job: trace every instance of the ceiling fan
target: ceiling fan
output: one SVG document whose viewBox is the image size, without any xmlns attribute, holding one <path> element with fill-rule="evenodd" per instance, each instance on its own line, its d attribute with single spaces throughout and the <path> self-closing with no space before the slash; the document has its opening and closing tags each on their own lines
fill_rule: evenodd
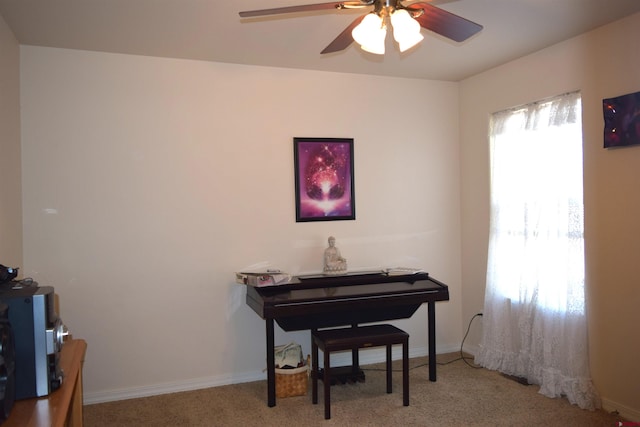
<svg viewBox="0 0 640 427">
<path fill-rule="evenodd" d="M 480 31 L 483 27 L 476 23 L 444 10 L 426 2 L 417 2 L 405 5 L 399 0 L 355 0 L 352 1 L 333 2 L 283 7 L 239 12 L 240 17 L 247 18 L 279 14 L 338 9 L 357 9 L 371 6 L 375 7 L 371 12 L 357 18 L 324 49 L 321 54 L 333 53 L 346 49 L 354 40 L 360 44 L 363 50 L 379 54 L 384 54 L 384 41 L 386 34 L 387 21 L 391 21 L 394 32 L 394 37 L 399 44 L 401 51 L 407 50 L 424 39 L 420 33 L 420 27 L 427 29 L 457 42 L 462 42 Z"/>
</svg>

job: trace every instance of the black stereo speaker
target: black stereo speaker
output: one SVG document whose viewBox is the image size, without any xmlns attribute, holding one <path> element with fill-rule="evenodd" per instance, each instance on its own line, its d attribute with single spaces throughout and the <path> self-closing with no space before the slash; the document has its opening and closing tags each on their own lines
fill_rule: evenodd
<svg viewBox="0 0 640 427">
<path fill-rule="evenodd" d="M 0 424 L 8 417 L 14 403 L 16 394 L 15 365 L 15 345 L 14 334 L 9 321 L 8 314 L 9 307 L 5 303 L 0 303 Z"/>
<path fill-rule="evenodd" d="M 0 302 L 8 305 L 8 317 L 15 340 L 15 400 L 44 396 L 57 389 L 61 384 L 63 378 L 59 363 L 60 353 L 67 331 L 60 318 L 56 315 L 54 307 L 54 287 L 38 287 L 37 283 L 27 284 L 20 282 L 13 282 L 13 287 L 0 286 Z"/>
</svg>

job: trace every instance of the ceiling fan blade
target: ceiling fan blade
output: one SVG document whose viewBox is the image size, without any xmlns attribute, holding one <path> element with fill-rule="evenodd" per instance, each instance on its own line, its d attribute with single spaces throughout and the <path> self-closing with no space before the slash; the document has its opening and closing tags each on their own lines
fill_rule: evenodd
<svg viewBox="0 0 640 427">
<path fill-rule="evenodd" d="M 373 4 L 373 1 L 362 1 L 353 1 L 333 2 L 313 4 L 306 5 L 292 6 L 274 8 L 239 12 L 240 17 L 253 17 L 270 15 L 288 13 L 304 12 L 311 11 L 337 9 L 337 10 L 364 7 Z"/>
<path fill-rule="evenodd" d="M 428 3 L 414 3 L 405 7 L 412 12 L 421 9 L 425 12 L 415 18 L 419 22 L 422 27 L 448 38 L 458 42 L 462 42 L 482 30 L 483 26 L 459 16 L 439 8 Z"/>
<path fill-rule="evenodd" d="M 357 18 L 330 43 L 321 53 L 322 54 L 337 52 L 345 49 L 353 42 L 352 31 L 364 18 L 367 15 L 364 15 Z"/>
</svg>

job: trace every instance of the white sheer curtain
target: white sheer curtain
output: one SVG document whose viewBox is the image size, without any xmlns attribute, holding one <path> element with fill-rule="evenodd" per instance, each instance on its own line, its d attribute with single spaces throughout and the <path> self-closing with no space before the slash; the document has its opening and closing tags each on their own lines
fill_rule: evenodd
<svg viewBox="0 0 640 427">
<path fill-rule="evenodd" d="M 566 396 L 570 402 L 586 409 L 599 408 L 600 401 L 590 379 L 584 292 L 584 265 L 581 100 L 580 93 L 571 93 L 549 100 L 494 114 L 491 121 L 491 214 L 489 252 L 483 321 L 483 337 L 475 362 L 485 367 L 528 379 L 530 383 L 540 385 L 540 393 L 550 397 Z"/>
</svg>

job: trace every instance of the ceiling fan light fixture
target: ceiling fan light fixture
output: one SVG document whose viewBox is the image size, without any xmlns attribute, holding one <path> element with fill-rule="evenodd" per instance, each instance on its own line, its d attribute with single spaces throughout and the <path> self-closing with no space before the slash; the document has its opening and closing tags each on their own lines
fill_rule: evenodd
<svg viewBox="0 0 640 427">
<path fill-rule="evenodd" d="M 239 12 L 240 18 L 250 18 L 281 14 L 331 10 L 358 9 L 371 6 L 375 9 L 370 13 L 358 16 L 327 46 L 319 53 L 328 54 L 345 50 L 355 41 L 360 45 L 362 49 L 377 54 L 384 54 L 385 48 L 386 28 L 387 24 L 393 27 L 395 41 L 399 42 L 399 47 L 402 52 L 410 49 L 424 39 L 420 32 L 420 26 L 456 42 L 462 42 L 473 36 L 482 30 L 483 26 L 433 5 L 430 0 L 415 1 L 409 0 L 345 0 L 340 2 L 331 2 L 244 11 Z M 403 1 L 413 1 L 405 6 Z"/>
<path fill-rule="evenodd" d="M 420 24 L 404 9 L 397 9 L 392 13 L 390 18 L 393 29 L 394 39 L 398 42 L 400 51 L 403 52 L 411 48 L 421 42 L 424 38 L 420 31 Z"/>
<path fill-rule="evenodd" d="M 357 42 L 361 47 L 364 50 L 368 52 L 381 55 L 385 53 L 385 49 L 386 27 L 382 18 L 376 13 L 373 12 L 366 15 L 364 19 L 353 29 L 352 34 L 353 40 Z"/>
</svg>

